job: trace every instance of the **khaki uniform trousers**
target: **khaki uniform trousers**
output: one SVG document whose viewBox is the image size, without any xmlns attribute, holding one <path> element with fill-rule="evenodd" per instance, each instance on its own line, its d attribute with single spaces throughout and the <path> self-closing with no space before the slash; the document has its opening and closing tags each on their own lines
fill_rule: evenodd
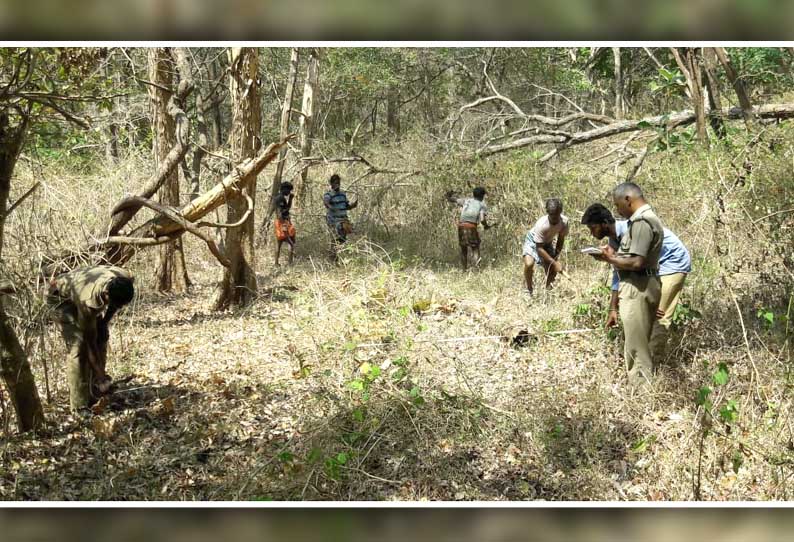
<svg viewBox="0 0 794 542">
<path fill-rule="evenodd" d="M 88 357 L 88 340 L 96 341 L 96 350 L 100 359 L 96 360 L 98 364 L 104 368 L 106 363 L 107 347 L 107 342 L 98 340 L 96 330 L 96 319 L 92 319 L 81 326 L 78 317 L 76 308 L 72 303 L 67 303 L 58 309 L 62 336 L 66 344 L 67 353 L 66 366 L 67 379 L 70 393 L 70 406 L 73 411 L 88 407 L 95 403 L 99 395 L 95 392 L 94 385 L 95 376 Z M 90 329 L 82 329 L 86 326 Z"/>
<path fill-rule="evenodd" d="M 683 288 L 687 273 L 676 273 L 662 276 L 661 277 L 661 294 L 659 308 L 664 311 L 664 315 L 661 319 L 655 320 L 650 343 L 651 352 L 654 360 L 658 363 L 665 356 L 665 350 L 673 315 L 680 298 L 680 294 Z"/>
<path fill-rule="evenodd" d="M 637 274 L 633 274 L 625 278 L 621 277 L 619 289 L 619 310 L 624 329 L 625 340 L 624 349 L 624 360 L 628 375 L 629 386 L 640 387 L 652 380 L 653 368 L 650 341 L 654 323 L 656 318 L 655 314 L 660 301 L 661 293 L 660 281 L 658 276 L 648 276 Z"/>
</svg>

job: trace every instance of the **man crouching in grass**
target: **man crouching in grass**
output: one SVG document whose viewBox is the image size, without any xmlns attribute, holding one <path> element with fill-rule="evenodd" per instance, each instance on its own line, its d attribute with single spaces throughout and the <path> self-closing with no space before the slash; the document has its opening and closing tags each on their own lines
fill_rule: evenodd
<svg viewBox="0 0 794 542">
<path fill-rule="evenodd" d="M 569 231 L 568 218 L 562 214 L 563 206 L 560 200 L 556 198 L 550 198 L 545 201 L 546 214 L 539 219 L 527 234 L 522 249 L 526 289 L 527 295 L 532 295 L 534 267 L 541 266 L 545 273 L 547 290 L 551 287 L 558 273 L 563 271 L 562 265 L 558 260 L 564 246 L 565 239 Z M 556 245 L 553 243 L 556 236 Z"/>
</svg>

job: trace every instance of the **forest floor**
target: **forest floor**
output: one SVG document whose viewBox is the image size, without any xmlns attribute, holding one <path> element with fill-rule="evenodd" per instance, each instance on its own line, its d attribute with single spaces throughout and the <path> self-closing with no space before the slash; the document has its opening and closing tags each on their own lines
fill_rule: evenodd
<svg viewBox="0 0 794 542">
<path fill-rule="evenodd" d="M 47 431 L 40 435 L 13 435 L 0 447 L 0 498 L 31 500 L 657 500 L 787 499 L 792 442 L 785 397 L 772 406 L 758 404 L 752 368 L 746 361 L 731 368 L 731 378 L 744 383 L 712 394 L 714 413 L 733 396 L 742 419 L 732 424 L 718 424 L 704 437 L 703 407 L 695 403 L 698 390 L 710 381 L 718 360 L 742 357 L 741 335 L 726 342 L 699 338 L 720 315 L 694 320 L 674 333 L 652 391 L 633 395 L 626 386 L 619 337 L 609 336 L 602 328 L 608 270 L 593 274 L 593 268 L 570 268 L 572 282 L 561 276 L 552 291 L 524 295 L 519 260 L 486 263 L 479 270 L 464 272 L 451 265 L 398 258 L 360 239 L 335 267 L 324 256 L 305 257 L 260 277 L 260 296 L 246 309 L 216 313 L 209 308 L 218 268 L 209 262 L 192 262 L 190 269 L 194 284 L 190 294 L 157 295 L 141 280 L 135 305 L 118 316 L 112 331 L 109 373 L 121 382 L 113 395 L 89 416 L 70 416 L 62 365 L 63 347 L 54 329 L 48 330 Z M 753 351 L 757 365 L 782 363 L 780 353 Z M 513 341 L 525 329 L 526 340 Z M 786 392 L 788 385 L 767 392 Z"/>
</svg>

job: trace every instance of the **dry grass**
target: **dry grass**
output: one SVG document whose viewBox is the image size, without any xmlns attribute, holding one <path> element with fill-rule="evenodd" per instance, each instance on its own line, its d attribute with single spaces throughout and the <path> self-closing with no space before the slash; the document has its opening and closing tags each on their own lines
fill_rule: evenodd
<svg viewBox="0 0 794 542">
<path fill-rule="evenodd" d="M 319 204 L 297 213 L 300 257 L 292 268 L 271 269 L 269 251 L 260 251 L 261 295 L 254 305 L 236 312 L 213 313 L 208 308 L 218 269 L 197 239 L 186 242 L 195 289 L 189 295 L 159 296 L 148 288 L 152 260 L 138 256 L 133 265 L 141 290 L 135 305 L 116 319 L 109 370 L 116 377 L 132 377 L 100 414 L 86 421 L 69 417 L 62 365 L 63 348 L 52 326 L 29 328 L 27 344 L 41 388 L 46 360 L 51 400 L 45 404 L 51 432 L 41 437 L 14 435 L 6 422 L 0 474 L 0 496 L 7 499 L 201 499 L 453 500 L 457 499 L 690 500 L 698 494 L 705 500 L 789 499 L 793 441 L 790 425 L 789 343 L 781 324 L 767 331 L 755 313 L 760 306 L 784 314 L 792 284 L 780 269 L 771 282 L 735 266 L 765 254 L 768 229 L 747 241 L 743 205 L 761 204 L 780 165 L 757 152 L 754 184 L 721 191 L 718 174 L 729 175 L 732 152 L 713 150 L 708 161 L 696 150 L 650 161 L 643 180 L 662 216 L 693 251 L 695 271 L 686 284 L 685 302 L 703 315 L 678 327 L 652 391 L 633 397 L 625 386 L 618 345 L 601 330 L 608 271 L 576 253 L 577 246 L 593 242 L 575 225 L 565 261 L 573 278 L 530 300 L 523 298 L 518 253 L 523 234 L 538 215 L 543 194 L 562 194 L 574 223 L 584 206 L 614 183 L 608 175 L 587 178 L 584 156 L 522 181 L 525 170 L 509 159 L 491 166 L 492 204 L 503 219 L 499 228 L 484 235 L 485 265 L 467 274 L 455 268 L 454 211 L 440 202 L 459 174 L 411 180 L 408 186 L 385 189 L 388 178 L 370 177 L 372 188 L 357 188 L 364 204 L 358 213 L 359 234 L 336 267 L 328 262 Z M 104 179 L 50 175 L 47 190 L 10 227 L 6 264 L 22 270 L 42 246 L 79 246 L 83 230 L 91 233 L 115 197 L 139 183 L 145 172 L 126 165 L 136 176 L 116 175 L 100 202 L 86 199 Z M 534 333 L 528 345 L 516 348 L 504 340 L 447 341 L 470 336 L 514 335 L 523 328 Z M 710 431 L 703 439 L 704 411 L 694 400 L 703 385 L 713 387 Z M 720 420 L 719 409 L 736 400 L 739 418 L 728 425 Z M 720 363 L 728 364 L 729 382 L 717 386 L 711 377 Z M 729 203 L 717 230 L 715 194 Z M 551 336 L 545 332 L 588 327 L 593 333 Z M 49 245 L 33 243 L 37 235 L 54 236 Z M 51 221 L 35 220 L 28 212 L 44 213 Z"/>
</svg>

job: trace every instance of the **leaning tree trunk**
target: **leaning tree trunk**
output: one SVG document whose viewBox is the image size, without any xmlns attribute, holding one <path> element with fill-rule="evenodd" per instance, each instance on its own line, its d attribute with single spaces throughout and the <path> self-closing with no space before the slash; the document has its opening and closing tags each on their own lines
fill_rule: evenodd
<svg viewBox="0 0 794 542">
<path fill-rule="evenodd" d="M 158 47 L 149 50 L 149 76 L 151 81 L 157 85 L 148 87 L 152 106 L 152 123 L 154 134 L 154 147 L 155 163 L 160 166 L 176 142 L 175 121 L 169 114 L 167 107 L 171 92 L 165 90 L 173 87 L 171 57 L 167 49 Z M 181 237 L 160 246 L 154 286 L 158 292 L 185 292 L 190 284 L 185 264 Z M 160 194 L 160 202 L 165 205 L 179 208 L 179 179 L 178 170 L 174 169 L 166 178 Z"/>
<path fill-rule="evenodd" d="M 280 124 L 280 138 L 283 139 L 289 134 L 289 124 L 295 85 L 297 77 L 297 71 L 299 59 L 299 48 L 292 48 L 290 62 L 290 66 L 284 98 L 282 105 Z M 266 230 L 267 223 L 275 209 L 275 201 L 282 179 L 285 164 L 286 154 L 286 147 L 279 152 L 278 161 L 276 165 L 276 171 L 273 178 L 271 189 L 269 211 L 263 220 L 262 227 L 262 231 Z"/>
<path fill-rule="evenodd" d="M 231 153 L 235 163 L 241 163 L 244 159 L 254 157 L 261 146 L 260 134 L 261 130 L 261 112 L 259 98 L 258 57 L 256 48 L 232 48 L 229 53 L 230 57 L 230 93 L 232 101 Z M 252 209 L 247 219 L 241 227 L 227 230 L 225 244 L 226 256 L 230 265 L 224 268 L 222 280 L 213 305 L 216 310 L 221 310 L 233 305 L 240 306 L 247 304 L 256 294 L 255 254 L 254 239 L 254 213 Z M 231 223 L 238 221 L 249 210 L 246 198 L 236 198 L 228 202 L 227 221 Z M 255 174 L 242 188 L 242 193 L 255 204 L 256 186 Z"/>
<path fill-rule="evenodd" d="M 309 57 L 303 95 L 302 108 L 302 114 L 300 118 L 300 140 L 301 156 L 305 158 L 311 154 L 314 123 L 315 105 L 319 98 L 318 94 L 319 66 L 319 54 L 317 50 L 312 49 Z M 295 188 L 297 202 L 299 207 L 304 207 L 309 192 L 308 179 L 308 167 L 304 166 L 301 170 L 299 183 Z"/>
<path fill-rule="evenodd" d="M 716 56 L 724 68 L 726 75 L 731 83 L 737 96 L 738 101 L 743 114 L 745 124 L 748 130 L 754 130 L 755 118 L 753 108 L 743 82 L 738 75 L 731 62 L 725 49 L 721 47 L 712 48 Z"/>
<path fill-rule="evenodd" d="M 696 132 L 699 140 L 707 142 L 706 124 L 702 80 L 700 73 L 700 64 L 696 57 L 693 48 L 683 48 L 684 57 L 682 57 L 677 48 L 669 48 L 674 57 L 686 80 L 689 95 L 691 99 L 695 116 Z"/>
<path fill-rule="evenodd" d="M 44 421 L 43 410 L 27 355 L 23 349 L 7 315 L 2 294 L 0 294 L 0 371 L 4 380 L 17 415 L 17 424 L 20 431 L 34 430 L 40 427 Z M 4 229 L 12 175 L 27 129 L 27 118 L 23 119 L 15 128 L 10 127 L 8 112 L 0 112 L 0 258 L 2 258 L 2 250 L 4 238 Z"/>
<path fill-rule="evenodd" d="M 711 113 L 709 117 L 709 121 L 713 130 L 718 138 L 723 139 L 727 136 L 726 128 L 723 120 L 719 115 L 714 113 L 722 110 L 719 83 L 716 77 L 715 70 L 716 56 L 712 48 L 707 48 L 703 47 L 701 52 L 706 76 L 705 81 Z"/>
</svg>

